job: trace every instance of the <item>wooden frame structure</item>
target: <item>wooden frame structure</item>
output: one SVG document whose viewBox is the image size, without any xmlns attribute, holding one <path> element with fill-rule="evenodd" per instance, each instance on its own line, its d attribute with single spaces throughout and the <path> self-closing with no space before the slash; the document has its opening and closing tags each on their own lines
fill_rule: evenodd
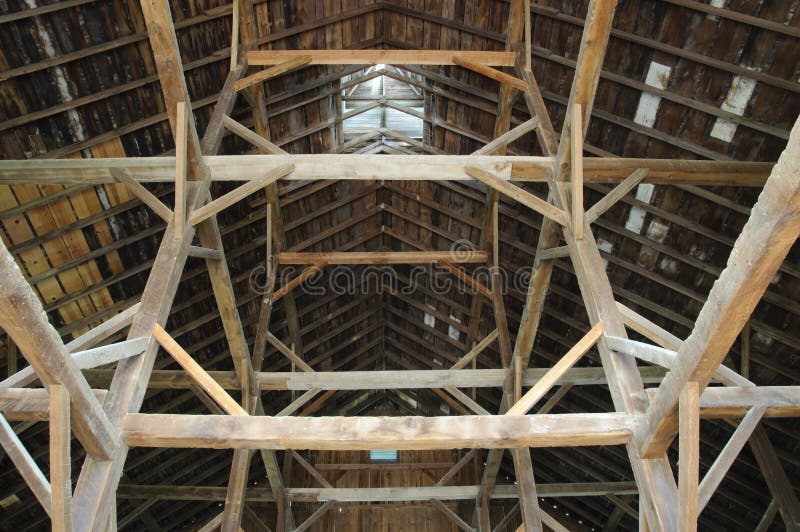
<svg viewBox="0 0 800 532">
<path fill-rule="evenodd" d="M 800 125 L 795 124 L 787 149 L 776 164 L 638 159 L 583 158 L 582 140 L 587 129 L 615 7 L 614 0 L 591 0 L 561 140 L 551 123 L 530 68 L 530 47 L 529 6 L 514 0 L 506 52 L 414 51 L 255 51 L 242 20 L 242 49 L 235 40 L 232 69 L 204 138 L 198 137 L 187 92 L 168 4 L 162 0 L 141 1 L 177 146 L 175 158 L 20 161 L 0 161 L 0 183 L 124 183 L 168 224 L 140 303 L 89 334 L 80 346 L 64 346 L 4 245 L 1 251 L 0 322 L 48 389 L 23 388 L 34 376 L 30 370 L 0 385 L 0 441 L 59 530 L 112 530 L 116 521 L 113 498 L 120 488 L 122 469 L 130 446 L 235 449 L 227 490 L 190 495 L 225 500 L 224 512 L 205 528 L 238 531 L 247 499 L 260 496 L 278 505 L 278 529 L 305 530 L 336 501 L 431 499 L 459 528 L 491 530 L 487 505 L 491 497 L 506 496 L 494 486 L 504 448 L 511 450 L 519 486 L 508 496 L 519 497 L 525 531 L 562 526 L 537 505 L 538 496 L 558 489 L 535 481 L 528 447 L 618 445 L 626 446 L 636 485 L 574 488 L 575 493 L 639 491 L 642 523 L 651 530 L 694 530 L 698 515 L 762 416 L 800 416 L 800 387 L 760 387 L 720 364 L 800 231 Z M 256 120 L 256 132 L 238 131 L 255 142 L 262 155 L 216 156 L 223 130 L 239 127 L 229 116 L 239 90 L 261 103 L 264 80 L 307 65 L 381 64 L 459 65 L 502 82 L 494 141 L 483 152 L 468 156 L 289 155 L 269 141 L 268 124 Z M 332 264 L 440 263 L 469 282 L 492 306 L 497 328 L 448 370 L 371 373 L 315 372 L 300 356 L 268 331 L 272 304 L 280 297 L 292 301 L 291 287 L 275 288 L 277 264 L 311 265 L 301 277 Z M 639 183 L 763 185 L 761 196 L 690 337 L 683 342 L 615 302 L 590 225 L 600 214 Z M 275 185 L 278 180 L 332 179 L 475 179 L 489 187 L 488 239 L 468 258 L 442 252 L 298 253 L 283 251 Z M 275 456 L 275 450 L 492 448 L 478 486 L 384 493 L 368 489 L 346 492 L 329 485 L 311 492 L 285 487 Z M 249 349 L 237 308 L 216 213 L 262 188 L 267 192 L 270 278 L 253 351 Z M 512 346 L 497 276 L 484 286 L 458 268 L 459 262 L 498 265 L 497 206 L 501 193 L 543 215 L 544 221 L 521 325 Z M 224 374 L 204 371 L 163 328 L 188 256 L 205 258 L 235 369 Z M 325 390 L 412 388 L 443 388 L 470 415 L 408 418 L 312 418 L 293 415 Z M 527 368 L 555 259 L 570 257 L 593 328 L 549 370 Z M 616 411 L 596 414 L 548 414 L 551 404 L 529 413 L 553 385 L 607 382 Z M 147 387 L 163 379 L 172 387 L 199 388 L 220 411 L 215 415 L 138 413 Z M 698 428 L 700 418 L 743 417 L 733 439 L 701 483 L 698 477 Z M 51 420 L 51 482 L 46 480 L 5 420 Z M 799 503 L 777 470 L 770 484 L 786 523 L 800 524 Z M 286 389 L 305 392 L 275 416 L 264 416 L 261 390 Z M 73 493 L 69 481 L 68 436 L 71 427 L 88 454 Z M 290 374 L 261 372 L 266 343 L 272 344 L 302 371 Z M 246 486 L 252 449 L 260 451 L 271 487 L 254 495 Z M 506 156 L 509 141 L 534 130 L 546 157 Z M 488 412 L 458 388 L 502 387 L 500 412 Z M 108 390 L 92 389 L 79 370 L 117 361 Z M 473 357 L 497 340 L 503 364 L 500 370 L 468 369 Z M 174 181 L 176 202 L 171 209 L 141 186 L 146 181 Z M 521 91 L 533 119 L 512 130 L 509 107 L 514 91 Z M 582 193 L 585 182 L 617 185 L 602 202 L 585 210 Z M 165 348 L 187 372 L 172 376 L 152 369 L 159 346 Z M 290 500 L 311 500 L 323 503 L 305 523 L 294 524 Z M 656 392 L 646 393 L 637 359 L 662 366 Z M 470 523 L 439 500 L 475 499 L 477 509 Z M 676 483 L 665 452 L 677 432 L 680 442 L 680 472 Z M 110 333 L 130 326 L 127 340 L 91 353 L 86 351 Z M 762 463 L 776 465 L 774 452 L 763 434 L 751 440 Z M 603 369 L 571 368 L 593 346 L 600 352 Z M 229 193 L 212 200 L 208 191 L 212 181 L 244 182 Z M 517 185 L 523 182 L 546 182 L 550 193 L 547 202 Z M 627 327 L 647 336 L 654 345 L 628 340 Z M 269 67 L 247 76 L 248 65 Z M 241 402 L 231 398 L 230 390 L 241 392 Z M 726 387 L 707 387 L 712 378 Z M 494 68 L 514 66 L 514 74 Z M 480 295 L 472 313 L 480 312 Z M 298 454 L 298 463 L 313 470 Z"/>
</svg>

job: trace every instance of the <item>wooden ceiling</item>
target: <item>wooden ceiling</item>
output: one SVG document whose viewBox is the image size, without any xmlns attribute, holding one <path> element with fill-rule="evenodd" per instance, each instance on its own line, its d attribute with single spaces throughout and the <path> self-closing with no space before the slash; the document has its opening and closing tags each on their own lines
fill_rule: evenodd
<svg viewBox="0 0 800 532">
<path fill-rule="evenodd" d="M 722 8 L 692 0 L 622 0 L 618 6 L 584 146 L 587 156 L 776 162 L 800 109 L 800 11 L 797 0 L 729 0 Z M 0 4 L 0 137 L 3 159 L 131 157 L 173 155 L 175 146 L 141 7 L 137 0 L 67 0 L 46 4 L 10 0 Z M 5 241 L 66 343 L 140 300 L 166 224 L 122 185 L 4 185 L 0 185 L 0 226 Z M 495 328 L 489 304 L 473 319 L 473 292 L 441 289 L 436 276 L 401 265 L 392 275 L 342 293 L 301 290 L 275 304 L 269 332 L 293 347 L 312 368 L 325 371 L 435 369 L 449 366 Z M 682 339 L 687 337 L 759 195 L 758 186 L 642 185 L 601 216 L 593 227 L 616 299 Z M 353 139 L 344 136 L 341 90 L 380 73 L 350 65 L 342 67 L 312 66 L 271 80 L 265 85 L 270 141 L 290 153 L 471 153 L 493 140 L 500 83 L 458 66 L 397 66 L 379 72 L 423 96 L 423 137 L 415 143 L 384 130 Z M 486 240 L 487 188 L 474 181 L 332 181 L 283 181 L 278 188 L 286 251 L 446 250 Z M 505 47 L 510 2 L 501 0 L 331 0 L 299 3 L 254 0 L 256 35 L 260 49 L 440 49 L 502 51 Z M 800 248 L 795 244 L 725 362 L 760 385 L 800 385 Z M 174 1 L 170 3 L 198 132 L 206 130 L 230 68 L 231 3 Z M 532 5 L 532 68 L 557 132 L 562 126 L 589 2 L 546 0 Z M 239 314 L 251 347 L 256 338 L 267 243 L 265 196 L 259 192 L 220 213 L 219 222 Z M 205 262 L 189 258 L 166 328 L 206 369 L 228 373 L 234 368 Z M 231 462 L 230 451 L 134 449 L 127 459 L 122 485 L 226 486 Z M 557 259 L 530 366 L 550 367 L 590 329 L 571 261 Z M 499 208 L 500 266 L 510 277 L 504 301 L 513 341 L 521 321 L 526 293 L 525 278 L 534 260 L 543 217 L 503 196 Z M 699 520 L 707 530 L 754 530 L 773 499 L 754 456 L 745 449 Z M 330 391 L 300 412 L 317 415 L 441 415 L 465 407 L 433 389 Z M 538 483 L 628 482 L 634 479 L 624 450 L 617 447 L 536 449 L 532 455 Z M 217 500 L 174 503 L 159 495 L 142 499 L 121 487 L 117 509 L 122 528 L 181 529 L 199 526 L 220 511 Z M 636 497 L 624 493 L 605 497 L 547 497 L 554 514 L 578 529 L 636 529 Z M 160 353 L 144 406 L 144 412 L 192 413 L 209 411 L 186 381 L 171 380 L 174 360 Z M 0 510 L 0 529 L 48 528 L 49 520 L 7 458 L 0 467 L 0 503 L 15 494 L 22 501 Z M 800 489 L 800 427 L 794 419 L 767 419 L 762 423 L 795 490 Z M 612 412 L 608 387 L 595 384 L 570 388 L 554 412 Z M 708 468 L 734 429 L 722 420 L 702 422 L 701 468 Z M 18 424 L 21 439 L 38 459 L 48 453 L 47 423 Z M 296 394 L 285 390 L 264 392 L 266 413 L 280 412 Z M 25 363 L 3 338 L 0 374 L 12 374 Z M 502 401 L 500 388 L 478 388 L 474 399 L 485 409 L 495 412 Z M 237 135 L 225 134 L 220 154 L 254 153 L 254 147 Z M 543 154 L 535 135 L 529 134 L 509 146 L 509 154 Z M 265 371 L 289 371 L 290 361 L 270 345 L 266 350 Z M 348 279 L 341 269 L 324 267 L 313 285 L 329 287 Z M 230 116 L 247 127 L 254 127 L 250 101 L 241 97 Z M 500 368 L 501 353 L 493 343 L 477 359 L 478 368 Z M 592 205 L 611 189 L 606 184 L 586 183 L 585 204 Z M 108 386 L 111 369 L 86 370 L 91 385 Z M 169 204 L 174 191 L 172 183 L 155 183 L 148 189 Z M 521 97 L 512 111 L 512 128 L 531 118 Z M 459 456 L 432 453 L 408 461 L 456 461 Z M 510 457 L 502 464 L 501 485 L 514 482 Z M 598 367 L 601 358 L 592 350 L 579 366 Z M 216 181 L 211 190 L 216 198 L 235 185 Z M 264 477 L 259 457 L 251 465 L 251 479 Z M 548 193 L 543 183 L 523 187 L 542 198 Z M 497 523 L 514 501 L 496 503 Z M 80 471 L 83 454 L 73 449 L 73 471 Z M 364 266 L 350 269 L 353 280 L 365 279 Z M 337 461 L 321 452 L 317 464 Z M 472 471 L 461 483 L 480 483 Z M 301 469 L 292 480 L 310 483 Z M 279 283 L 298 275 L 283 271 Z M 298 503 L 300 514 L 315 511 Z"/>
</svg>

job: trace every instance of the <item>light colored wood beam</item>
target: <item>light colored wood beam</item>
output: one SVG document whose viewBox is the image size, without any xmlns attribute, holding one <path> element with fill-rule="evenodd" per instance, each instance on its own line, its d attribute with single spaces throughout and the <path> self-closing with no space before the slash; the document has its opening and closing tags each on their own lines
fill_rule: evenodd
<svg viewBox="0 0 800 532">
<path fill-rule="evenodd" d="M 148 341 L 143 338 L 137 338 L 86 350 L 71 353 L 70 357 L 79 370 L 92 368 L 115 362 L 144 352 Z M 36 381 L 38 376 L 32 366 L 28 366 L 0 383 L 0 388 L 24 387 Z"/>
<path fill-rule="evenodd" d="M 592 224 L 598 218 L 640 183 L 649 173 L 649 169 L 645 168 L 640 168 L 635 171 L 590 208 L 586 211 L 585 216 L 588 224 Z"/>
<path fill-rule="evenodd" d="M 0 415 L 0 444 L 9 458 L 47 514 L 51 515 L 52 501 L 50 484 L 11 426 L 3 415 Z"/>
<path fill-rule="evenodd" d="M 570 117 L 571 171 L 570 181 L 571 189 L 571 219 L 573 231 L 577 240 L 583 238 L 584 224 L 583 189 L 583 144 L 582 109 L 580 103 L 574 103 L 572 109 L 572 113 Z"/>
<path fill-rule="evenodd" d="M 53 532 L 72 532 L 72 490 L 70 442 L 71 438 L 70 427 L 70 398 L 65 388 L 60 385 L 48 386 L 50 410 L 49 414 L 50 478 L 52 509 L 50 513 Z"/>
<path fill-rule="evenodd" d="M 183 235 L 186 218 L 187 201 L 186 188 L 186 184 L 188 168 L 188 140 L 189 132 L 188 125 L 189 115 L 192 111 L 187 109 L 186 101 L 177 101 L 176 120 L 174 134 L 175 139 L 176 163 L 175 178 L 174 201 L 174 217 L 175 235 Z"/>
<path fill-rule="evenodd" d="M 418 65 L 454 65 L 453 59 L 455 55 L 478 64 L 489 66 L 514 66 L 515 54 L 508 52 L 460 51 L 454 50 L 270 50 L 248 52 L 247 57 L 249 65 L 275 65 L 300 56 L 311 56 L 310 65 L 343 65 L 347 64 L 366 65 L 403 65 L 407 64 Z"/>
<path fill-rule="evenodd" d="M 678 532 L 697 532 L 698 503 L 699 461 L 699 385 L 695 382 L 689 382 L 681 393 L 680 400 L 679 481 Z"/>
<path fill-rule="evenodd" d="M 248 416 L 247 411 L 242 408 L 166 331 L 160 325 L 156 324 L 153 331 L 153 335 L 158 342 L 198 384 L 203 390 L 229 414 L 233 416 Z"/>
<path fill-rule="evenodd" d="M 72 398 L 73 430 L 89 455 L 109 460 L 121 443 L 116 430 L 89 387 L 88 383 L 71 357 L 55 328 L 47 320 L 47 316 L 38 297 L 26 280 L 8 249 L 2 244 L 0 248 L 0 325 L 13 340 L 45 385 L 61 384 L 66 387 Z"/>
<path fill-rule="evenodd" d="M 467 166 L 465 169 L 466 174 L 518 202 L 528 207 L 561 225 L 567 225 L 567 217 L 563 210 L 557 208 L 549 203 L 519 187 L 512 184 L 498 176 L 492 173 L 475 166 Z"/>
<path fill-rule="evenodd" d="M 522 80 L 495 68 L 472 61 L 459 54 L 452 56 L 452 63 L 462 67 L 473 71 L 516 89 L 523 91 L 527 89 L 527 84 Z"/>
<path fill-rule="evenodd" d="M 598 322 L 593 328 L 577 342 L 573 348 L 568 351 L 524 396 L 507 411 L 505 415 L 521 415 L 527 413 L 563 376 L 603 335 L 603 329 L 602 324 Z"/>
<path fill-rule="evenodd" d="M 234 83 L 234 87 L 237 92 L 248 88 L 254 85 L 285 74 L 311 64 L 312 60 L 311 56 L 307 54 L 301 54 L 274 65 L 261 71 L 240 79 Z M 261 63 L 253 62 L 255 52 L 248 52 L 248 63 L 253 66 Z"/>
<path fill-rule="evenodd" d="M 163 220 L 168 223 L 172 220 L 173 212 L 165 205 L 152 193 L 122 170 L 112 169 L 111 173 L 118 182 L 122 184 L 133 194 L 146 205 L 151 208 L 153 212 Z"/>
<path fill-rule="evenodd" d="M 295 171 L 286 179 L 303 181 L 308 179 L 403 180 L 463 180 L 465 166 L 476 166 L 518 182 L 548 182 L 556 158 L 535 156 L 403 155 L 398 156 L 335 154 L 300 154 L 286 156 L 264 155 L 207 155 L 202 159 L 212 181 L 247 181 L 262 178 L 265 172 L 290 163 L 295 165 Z M 641 182 L 653 184 L 672 184 L 762 187 L 775 163 L 728 161 L 703 161 L 664 159 L 591 158 L 584 159 L 584 183 L 620 184 L 639 168 L 649 168 L 649 173 Z M 122 169 L 139 182 L 174 182 L 175 157 L 147 157 L 143 158 L 0 160 L 0 184 L 106 184 L 115 182 L 111 169 Z"/>
<path fill-rule="evenodd" d="M 697 319 L 692 333 L 677 352 L 682 364 L 669 372 L 660 386 L 657 396 L 648 408 L 646 424 L 638 431 L 636 440 L 645 457 L 664 452 L 674 436 L 674 425 L 665 422 L 666 417 L 676 406 L 680 392 L 687 382 L 694 381 L 699 383 L 701 391 L 705 388 L 738 336 L 789 250 L 800 234 L 800 119 L 793 128 L 788 146 L 781 156 L 752 211 L 751 216 L 737 239 L 726 267 L 712 289 Z"/>
<path fill-rule="evenodd" d="M 467 448 L 475 447 L 494 448 L 599 445 L 618 445 L 628 442 L 636 418 L 624 413 L 515 416 L 469 416 L 449 417 L 333 418 L 190 415 L 146 414 L 128 414 L 120 428 L 127 444 L 133 446 L 188 448 L 280 449 L 355 450 L 384 449 L 411 450 Z"/>
<path fill-rule="evenodd" d="M 260 179 L 251 181 L 192 211 L 189 222 L 193 225 L 197 225 L 203 221 L 215 215 L 219 212 L 270 184 L 275 182 L 291 173 L 294 169 L 293 165 L 287 164 L 279 167 L 262 175 Z"/>
<path fill-rule="evenodd" d="M 228 116 L 224 116 L 222 119 L 225 128 L 246 140 L 261 150 L 267 153 L 286 155 L 287 152 L 260 135 Z"/>
<path fill-rule="evenodd" d="M 741 421 L 731 437 L 703 478 L 698 487 L 698 501 L 697 505 L 698 515 L 702 512 L 749 438 L 766 411 L 766 407 L 758 406 L 749 410 Z M 702 409 L 702 396 L 699 404 Z"/>
<path fill-rule="evenodd" d="M 460 253 L 456 251 L 439 251 L 395 252 L 386 251 L 382 252 L 281 252 L 278 256 L 279 264 L 307 264 L 324 263 L 332 265 L 351 264 L 424 264 L 441 262 L 458 263 L 485 263 L 487 259 L 487 253 L 480 251 L 471 251 L 467 253 Z"/>
<path fill-rule="evenodd" d="M 489 143 L 472 153 L 472 155 L 490 155 L 506 147 L 511 143 L 538 127 L 540 123 L 540 117 L 533 117 L 497 137 Z"/>
</svg>

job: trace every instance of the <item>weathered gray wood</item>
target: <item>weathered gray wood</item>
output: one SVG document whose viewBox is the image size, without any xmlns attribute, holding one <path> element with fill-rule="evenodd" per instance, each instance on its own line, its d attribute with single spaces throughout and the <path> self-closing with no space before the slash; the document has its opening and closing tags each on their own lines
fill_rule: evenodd
<svg viewBox="0 0 800 532">
<path fill-rule="evenodd" d="M 141 353 L 146 349 L 147 339 L 143 338 L 137 338 L 104 346 L 71 353 L 72 360 L 79 369 L 88 369 L 112 363 Z M 31 365 L 19 371 L 12 376 L 0 382 L 0 387 L 24 387 L 39 379 Z"/>
<path fill-rule="evenodd" d="M 44 384 L 64 384 L 72 399 L 73 431 L 91 456 L 107 459 L 111 457 L 120 444 L 117 432 L 70 355 L 56 330 L 49 322 L 40 301 L 27 282 L 12 256 L 3 243 L 0 247 L 0 325 L 13 340 Z"/>
<path fill-rule="evenodd" d="M 352 450 L 387 449 L 407 450 L 469 448 L 473 447 L 494 448 L 599 445 L 614 445 L 628 443 L 635 418 L 625 413 L 515 416 L 408 417 L 370 418 L 351 417 L 345 418 L 330 417 L 314 418 L 283 417 L 145 414 L 129 414 L 122 423 L 121 430 L 127 444 L 133 446 L 189 448 L 280 449 L 307 449 Z"/>
<path fill-rule="evenodd" d="M 318 154 L 295 154 L 287 156 L 263 155 L 204 156 L 202 160 L 212 181 L 246 181 L 263 178 L 264 173 L 289 163 L 295 164 L 295 170 L 287 180 L 329 179 L 442 180 L 463 180 L 465 167 L 470 165 L 519 182 L 548 182 L 555 161 L 555 157 L 510 156 L 404 155 L 388 158 L 382 155 Z M 650 159 L 602 158 L 587 158 L 584 162 L 584 183 L 621 183 L 637 168 L 649 168 L 650 172 L 642 182 L 656 184 L 674 184 L 763 186 L 774 164 L 768 163 Z M 99 184 L 114 183 L 111 168 L 123 169 L 138 182 L 173 182 L 175 172 L 175 159 L 171 157 L 139 158 L 23 160 L 0 161 L 0 184 Z"/>
<path fill-rule="evenodd" d="M 800 119 L 793 128 L 788 145 L 776 165 L 734 246 L 725 269 L 715 283 L 698 317 L 691 335 L 678 350 L 679 365 L 669 372 L 660 386 L 658 395 L 648 408 L 646 424 L 637 432 L 636 441 L 645 456 L 653 456 L 664 452 L 674 436 L 674 425 L 664 422 L 668 414 L 676 407 L 679 394 L 687 382 L 696 381 L 704 389 L 728 352 L 789 250 L 800 234 Z"/>
<path fill-rule="evenodd" d="M 50 399 L 50 418 L 49 422 L 51 495 L 52 509 L 50 514 L 53 532 L 72 532 L 72 490 L 70 442 L 71 438 L 70 427 L 70 399 L 64 387 L 60 385 L 52 385 L 48 387 Z"/>
<path fill-rule="evenodd" d="M 0 414 L 0 444 L 47 514 L 50 515 L 52 506 L 51 497 L 51 488 L 50 484 L 13 429 L 4 416 Z"/>
</svg>

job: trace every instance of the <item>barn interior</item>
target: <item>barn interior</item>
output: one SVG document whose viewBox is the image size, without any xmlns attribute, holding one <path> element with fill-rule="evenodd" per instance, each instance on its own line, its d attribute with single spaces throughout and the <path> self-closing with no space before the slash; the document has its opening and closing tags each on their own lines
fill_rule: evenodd
<svg viewBox="0 0 800 532">
<path fill-rule="evenodd" d="M 232 0 L 1 0 L 0 10 L 0 224 L 3 246 L 0 280 L 0 530 L 497 530 L 800 530 L 800 247 L 800 0 Z"/>
</svg>

